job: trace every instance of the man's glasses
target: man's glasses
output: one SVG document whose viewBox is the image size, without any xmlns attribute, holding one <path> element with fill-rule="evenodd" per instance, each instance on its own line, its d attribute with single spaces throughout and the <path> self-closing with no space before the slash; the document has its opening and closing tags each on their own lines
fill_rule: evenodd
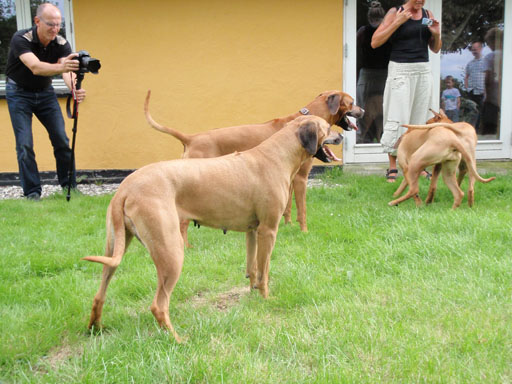
<svg viewBox="0 0 512 384">
<path fill-rule="evenodd" d="M 48 27 L 52 28 L 56 28 L 61 29 L 62 27 L 62 23 L 57 24 L 49 22 L 45 20 L 41 17 L 38 18 L 45 23 Z"/>
</svg>

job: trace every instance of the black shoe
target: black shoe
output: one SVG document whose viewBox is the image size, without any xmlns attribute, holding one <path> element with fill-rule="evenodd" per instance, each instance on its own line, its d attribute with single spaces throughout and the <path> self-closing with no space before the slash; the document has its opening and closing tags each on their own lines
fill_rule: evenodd
<svg viewBox="0 0 512 384">
<path fill-rule="evenodd" d="M 32 192 L 26 196 L 27 200 L 36 201 L 40 201 L 41 196 L 40 195 L 38 192 Z"/>
</svg>

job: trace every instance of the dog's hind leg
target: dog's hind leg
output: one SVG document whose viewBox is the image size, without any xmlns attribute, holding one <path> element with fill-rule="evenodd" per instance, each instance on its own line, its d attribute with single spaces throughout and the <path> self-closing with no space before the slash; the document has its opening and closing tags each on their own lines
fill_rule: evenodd
<svg viewBox="0 0 512 384">
<path fill-rule="evenodd" d="M 161 327 L 170 331 L 178 343 L 182 341 L 172 326 L 169 315 L 169 303 L 172 292 L 180 276 L 184 259 L 184 247 L 182 235 L 180 233 L 180 223 L 175 207 L 158 207 L 150 210 L 144 214 L 138 216 L 144 219 L 136 223 L 139 233 L 144 233 L 143 239 L 141 239 L 148 250 L 155 264 L 157 272 L 157 288 L 155 296 L 151 306 L 151 311 Z"/>
<path fill-rule="evenodd" d="M 99 289 L 93 300 L 93 303 L 89 322 L 88 327 L 90 330 L 93 326 L 96 327 L 100 327 L 101 321 L 102 311 L 106 296 L 106 293 L 109 283 L 117 268 L 106 265 L 103 265 L 102 278 Z"/>
<path fill-rule="evenodd" d="M 388 203 L 389 206 L 394 206 L 412 197 L 413 197 L 415 201 L 417 206 L 421 205 L 421 200 L 418 195 L 419 189 L 419 184 L 418 180 L 421 172 L 424 167 L 422 166 L 417 166 L 409 164 L 407 171 L 404 175 L 406 182 L 409 186 L 408 192 L 403 196 Z"/>
<path fill-rule="evenodd" d="M 133 236 L 131 232 L 126 230 L 124 223 L 124 218 L 122 214 L 122 208 L 117 207 L 114 214 L 116 216 L 112 218 L 112 202 L 108 209 L 107 215 L 105 256 L 91 256 L 83 258 L 86 260 L 100 262 L 103 264 L 102 278 L 99 289 L 94 298 L 88 328 L 96 327 L 100 327 L 103 306 L 105 301 L 107 289 L 110 281 L 116 270 L 123 255 Z"/>
<path fill-rule="evenodd" d="M 246 232 L 246 253 L 247 251 L 246 260 L 246 277 L 250 279 L 250 287 L 251 289 L 255 288 L 257 275 L 257 264 L 256 260 L 257 254 L 257 232 L 254 230 Z"/>
<path fill-rule="evenodd" d="M 182 340 L 174 329 L 170 320 L 169 313 L 169 303 L 171 294 L 179 278 L 183 263 L 183 250 L 180 256 L 173 255 L 172 260 L 168 260 L 168 262 L 162 262 L 158 264 L 157 271 L 158 280 L 156 293 L 151 307 L 151 311 L 161 327 L 170 331 L 178 343 L 182 343 Z M 163 255 L 158 254 L 157 258 L 161 258 Z"/>
<path fill-rule="evenodd" d="M 459 165 L 459 173 L 457 178 L 457 182 L 460 187 L 462 183 L 464 178 L 464 177 L 468 171 L 467 165 L 465 161 L 463 160 L 462 159 Z"/>
<path fill-rule="evenodd" d="M 449 161 L 444 163 L 442 170 L 443 179 L 445 183 L 448 187 L 452 193 L 454 198 L 454 202 L 451 209 L 456 209 L 461 203 L 464 196 L 464 192 L 460 188 L 457 182 L 456 174 L 455 169 L 457 168 L 458 162 Z"/>
<path fill-rule="evenodd" d="M 432 203 L 437 189 L 437 184 L 439 176 L 441 172 L 442 164 L 436 164 L 433 169 L 429 189 L 425 203 L 428 204 Z"/>
<path fill-rule="evenodd" d="M 394 197 L 400 196 L 403 192 L 407 186 L 407 182 L 405 177 L 404 176 L 400 185 L 397 189 L 393 194 Z"/>
<path fill-rule="evenodd" d="M 467 198 L 469 207 L 472 207 L 474 203 L 474 192 L 475 178 L 470 174 L 468 177 L 469 180 L 468 185 Z"/>
</svg>

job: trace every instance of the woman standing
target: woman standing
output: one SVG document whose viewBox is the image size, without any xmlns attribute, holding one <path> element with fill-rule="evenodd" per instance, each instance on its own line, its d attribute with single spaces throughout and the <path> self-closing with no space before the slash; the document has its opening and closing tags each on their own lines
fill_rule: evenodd
<svg viewBox="0 0 512 384">
<path fill-rule="evenodd" d="M 401 124 L 424 124 L 428 118 L 428 114 L 433 102 L 433 80 L 429 62 L 428 48 L 435 53 L 439 52 L 442 44 L 440 32 L 440 24 L 431 12 L 423 8 L 426 0 L 410 0 L 401 6 L 391 8 L 387 13 L 383 21 L 373 35 L 371 44 L 374 49 L 389 41 L 391 45 L 391 52 L 387 79 L 384 93 L 383 108 L 384 132 L 381 139 L 381 143 L 389 157 L 389 168 L 386 175 L 388 182 L 395 182 L 398 171 L 396 167 L 396 143 L 405 130 Z"/>
</svg>

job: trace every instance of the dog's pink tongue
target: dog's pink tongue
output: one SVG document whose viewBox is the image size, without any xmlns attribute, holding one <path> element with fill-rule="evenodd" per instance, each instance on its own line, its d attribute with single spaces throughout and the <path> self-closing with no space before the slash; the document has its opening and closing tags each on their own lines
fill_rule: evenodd
<svg viewBox="0 0 512 384">
<path fill-rule="evenodd" d="M 331 150 L 329 147 L 325 146 L 323 148 L 325 152 L 332 160 L 337 161 L 341 161 L 341 159 L 336 156 Z"/>
</svg>

